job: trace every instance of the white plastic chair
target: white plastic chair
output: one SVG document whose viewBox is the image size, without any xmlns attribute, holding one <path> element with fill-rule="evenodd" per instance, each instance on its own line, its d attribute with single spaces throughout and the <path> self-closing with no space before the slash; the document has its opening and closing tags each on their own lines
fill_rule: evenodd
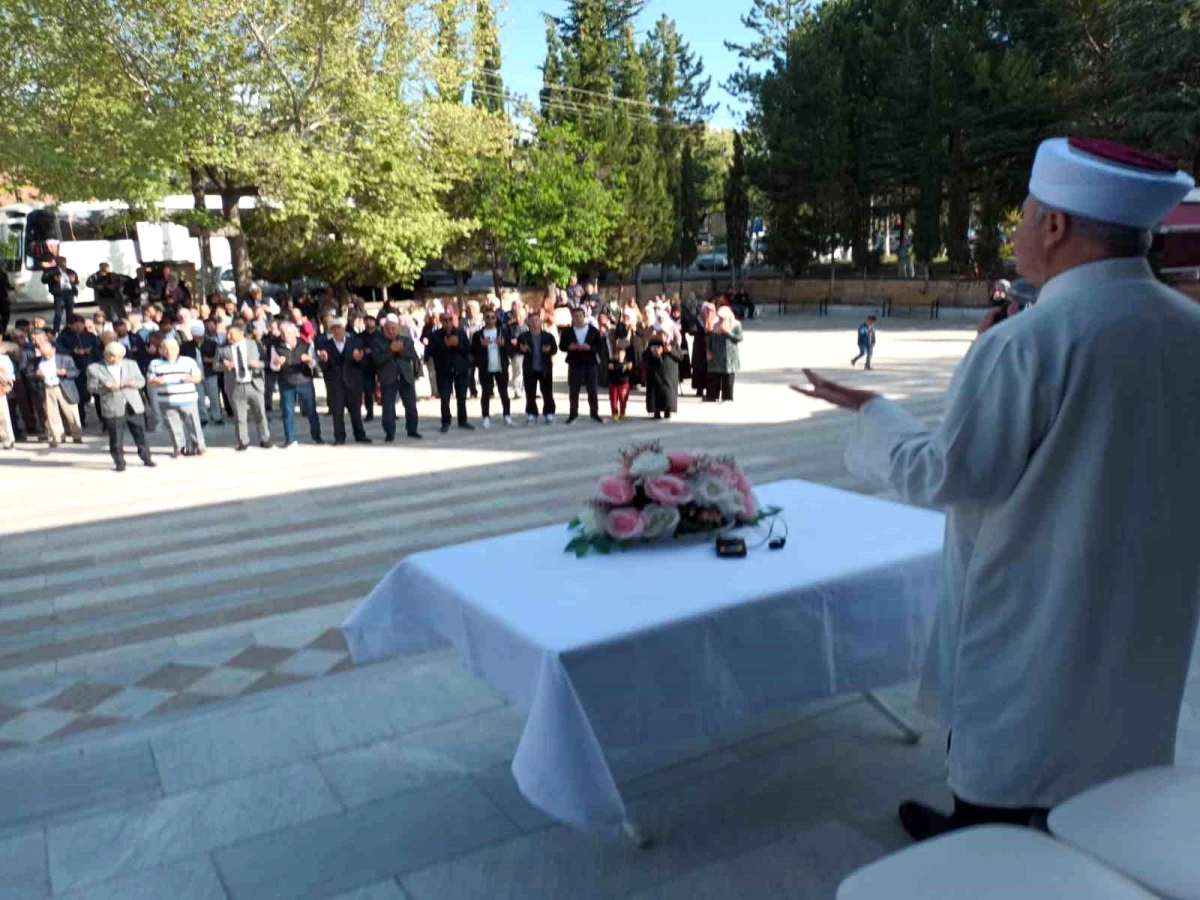
<svg viewBox="0 0 1200 900">
<path fill-rule="evenodd" d="M 1048 824 L 1053 835 L 1130 877 L 1161 896 L 1175 900 L 1200 900 L 1200 768 L 1158 767 L 1132 773 L 1093 788 L 1052 809 Z"/>
<path fill-rule="evenodd" d="M 997 824 L 962 830 L 915 845 L 861 869 L 844 879 L 837 892 L 837 900 L 1156 900 L 1155 896 L 1120 874 L 1071 847 L 1032 829 Z"/>
</svg>

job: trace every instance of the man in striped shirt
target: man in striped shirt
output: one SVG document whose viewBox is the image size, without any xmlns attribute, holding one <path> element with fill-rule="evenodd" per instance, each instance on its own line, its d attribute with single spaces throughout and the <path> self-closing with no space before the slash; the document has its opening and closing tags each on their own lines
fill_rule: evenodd
<svg viewBox="0 0 1200 900">
<path fill-rule="evenodd" d="M 161 355 L 150 363 L 147 373 L 147 385 L 155 389 L 155 399 L 161 415 L 167 424 L 173 443 L 173 456 L 204 455 L 206 447 L 199 417 L 197 385 L 204 379 L 195 359 L 180 356 L 179 345 L 174 337 L 166 337 L 161 344 Z"/>
</svg>

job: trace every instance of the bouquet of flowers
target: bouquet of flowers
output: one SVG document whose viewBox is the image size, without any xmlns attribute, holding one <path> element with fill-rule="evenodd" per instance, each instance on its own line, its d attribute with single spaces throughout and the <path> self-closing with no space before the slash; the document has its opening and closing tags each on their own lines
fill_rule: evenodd
<svg viewBox="0 0 1200 900">
<path fill-rule="evenodd" d="M 760 508 L 746 475 L 731 457 L 712 457 L 674 450 L 665 451 L 658 442 L 638 445 L 623 452 L 617 473 L 599 480 L 595 495 L 568 527 L 573 536 L 564 550 L 582 557 L 592 551 L 606 553 L 640 543 L 660 542 L 696 535 L 707 536 L 735 525 L 754 525 L 781 512 L 778 507 Z"/>
</svg>

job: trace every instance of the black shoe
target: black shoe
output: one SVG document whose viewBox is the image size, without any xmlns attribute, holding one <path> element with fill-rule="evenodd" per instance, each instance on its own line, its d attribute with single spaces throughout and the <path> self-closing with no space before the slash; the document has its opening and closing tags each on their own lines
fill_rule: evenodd
<svg viewBox="0 0 1200 900">
<path fill-rule="evenodd" d="M 384 441 L 388 443 L 393 443 L 395 439 L 395 434 L 385 435 Z"/>
<path fill-rule="evenodd" d="M 214 422 L 212 423 L 218 427 L 222 427 L 226 424 L 224 420 L 219 420 Z"/>
<path fill-rule="evenodd" d="M 597 423 L 603 424 L 603 419 L 597 414 L 589 416 L 593 421 Z"/>
<path fill-rule="evenodd" d="M 671 412 L 666 412 L 665 414 L 664 412 L 664 417 L 666 420 L 670 420 L 671 416 Z"/>
<path fill-rule="evenodd" d="M 236 448 L 236 452 L 243 452 L 247 450 L 249 446 L 246 444 L 238 444 Z"/>
<path fill-rule="evenodd" d="M 143 461 L 145 467 L 154 468 L 157 464 L 148 458 Z"/>
<path fill-rule="evenodd" d="M 578 417 L 576 414 L 572 414 L 567 418 L 566 423 L 568 425 L 572 424 Z"/>
<path fill-rule="evenodd" d="M 333 442 L 333 446 L 340 446 L 346 444 L 346 438 L 336 438 Z"/>
<path fill-rule="evenodd" d="M 962 827 L 954 818 L 918 801 L 905 801 L 898 807 L 898 816 L 901 824 L 914 842 L 919 842 L 945 834 Z"/>
<path fill-rule="evenodd" d="M 458 423 L 458 427 L 463 430 L 471 431 L 475 430 L 475 426 L 474 426 L 467 422 Z"/>
<path fill-rule="evenodd" d="M 423 437 L 420 433 L 416 432 L 411 432 L 406 435 L 412 439 L 423 439 Z"/>
<path fill-rule="evenodd" d="M 365 444 L 369 444 L 373 443 L 372 439 L 364 435 L 362 436 L 355 436 L 355 443 Z"/>
<path fill-rule="evenodd" d="M 657 421 L 661 420 L 662 417 L 660 413 L 655 413 L 653 417 L 654 420 Z"/>
<path fill-rule="evenodd" d="M 449 432 L 450 428 L 450 423 L 443 423 L 441 426 L 440 431 L 444 434 Z"/>
<path fill-rule="evenodd" d="M 375 417 L 373 414 L 367 414 L 362 421 L 366 422 L 370 422 L 374 421 Z"/>
<path fill-rule="evenodd" d="M 271 449 L 273 445 L 268 441 L 263 441 L 258 445 L 263 449 Z"/>
<path fill-rule="evenodd" d="M 322 437 L 318 436 L 312 439 L 313 444 L 323 445 L 325 442 Z M 344 440 L 341 442 L 344 443 Z"/>
<path fill-rule="evenodd" d="M 126 471 L 126 464 L 123 462 L 115 464 L 115 471 L 122 472 Z"/>
</svg>

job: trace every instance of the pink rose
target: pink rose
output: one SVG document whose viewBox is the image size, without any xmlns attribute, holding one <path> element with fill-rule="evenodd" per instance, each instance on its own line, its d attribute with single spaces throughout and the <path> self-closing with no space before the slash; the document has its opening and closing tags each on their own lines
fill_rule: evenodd
<svg viewBox="0 0 1200 900">
<path fill-rule="evenodd" d="M 656 476 L 647 477 L 643 482 L 643 488 L 647 496 L 652 500 L 662 506 L 675 507 L 689 503 L 693 498 L 693 491 L 688 482 L 676 475 L 665 474 Z"/>
<path fill-rule="evenodd" d="M 633 507 L 621 507 L 610 511 L 604 519 L 605 530 L 611 538 L 621 541 L 633 540 L 641 536 L 645 529 L 645 521 L 641 513 Z"/>
<path fill-rule="evenodd" d="M 696 464 L 696 458 L 693 454 L 682 451 L 668 451 L 666 455 L 670 464 L 670 472 L 673 474 L 682 475 L 691 469 Z"/>
<path fill-rule="evenodd" d="M 707 471 L 718 478 L 727 483 L 732 484 L 736 469 L 728 464 L 721 462 L 710 462 L 707 467 Z"/>
<path fill-rule="evenodd" d="M 624 506 L 630 503 L 636 494 L 633 482 L 627 478 L 619 476 L 610 476 L 600 480 L 597 486 L 596 498 L 603 502 L 615 506 Z"/>
<path fill-rule="evenodd" d="M 751 489 L 747 486 L 744 490 L 739 490 L 739 494 L 742 504 L 742 509 L 737 517 L 743 521 L 750 521 L 756 518 L 759 512 L 758 503 Z"/>
</svg>

